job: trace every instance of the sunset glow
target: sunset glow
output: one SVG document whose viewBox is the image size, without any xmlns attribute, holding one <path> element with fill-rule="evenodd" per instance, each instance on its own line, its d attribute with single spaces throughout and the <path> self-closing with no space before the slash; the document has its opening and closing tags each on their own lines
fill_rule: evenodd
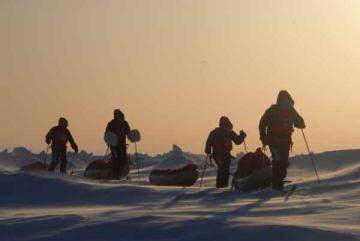
<svg viewBox="0 0 360 241">
<path fill-rule="evenodd" d="M 220 116 L 227 115 L 232 121 L 236 131 L 243 129 L 248 133 L 247 144 L 250 151 L 260 146 L 258 127 L 260 117 L 269 106 L 274 103 L 279 90 L 286 89 L 292 94 L 297 109 L 303 116 L 307 125 L 306 133 L 314 151 L 359 148 L 358 138 L 360 127 L 360 46 L 360 1 L 325 0 L 305 1 L 282 0 L 274 1 L 221 1 L 209 0 L 180 1 L 165 0 L 143 1 L 139 0 L 119 1 L 79 1 L 13 0 L 0 2 L 0 107 L 2 112 L 0 120 L 0 149 L 25 146 L 37 151 L 45 149 L 44 137 L 49 128 L 57 123 L 58 116 L 68 117 L 70 128 L 81 149 L 102 154 L 106 148 L 103 137 L 106 124 L 112 117 L 113 109 L 119 108 L 124 112 L 131 127 L 142 131 L 142 142 L 138 145 L 141 152 L 155 154 L 167 151 L 176 143 L 187 151 L 203 153 L 208 132 L 216 126 Z M 303 153 L 307 149 L 298 130 L 294 135 L 294 153 Z M 233 152 L 244 150 L 240 145 Z"/>
</svg>

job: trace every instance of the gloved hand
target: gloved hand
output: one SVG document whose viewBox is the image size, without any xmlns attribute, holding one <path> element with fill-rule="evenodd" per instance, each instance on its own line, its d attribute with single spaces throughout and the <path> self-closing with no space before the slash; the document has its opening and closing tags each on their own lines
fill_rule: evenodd
<svg viewBox="0 0 360 241">
<path fill-rule="evenodd" d="M 243 139 L 244 139 L 248 136 L 247 135 L 242 129 L 239 134 L 239 137 Z"/>
</svg>

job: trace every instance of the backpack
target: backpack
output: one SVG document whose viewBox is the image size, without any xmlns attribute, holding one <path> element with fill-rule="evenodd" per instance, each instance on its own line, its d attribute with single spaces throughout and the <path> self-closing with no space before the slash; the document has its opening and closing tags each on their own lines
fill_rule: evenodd
<svg viewBox="0 0 360 241">
<path fill-rule="evenodd" d="M 228 131 L 218 128 L 213 133 L 212 142 L 213 152 L 216 154 L 226 154 L 231 152 L 233 148 L 232 141 L 228 132 Z"/>
<path fill-rule="evenodd" d="M 268 126 L 270 135 L 273 135 L 279 137 L 286 137 L 291 135 L 294 130 L 293 127 L 292 118 L 292 114 L 291 110 L 282 110 L 278 108 L 273 107 L 272 109 L 271 107 L 271 114 L 270 121 Z"/>
</svg>

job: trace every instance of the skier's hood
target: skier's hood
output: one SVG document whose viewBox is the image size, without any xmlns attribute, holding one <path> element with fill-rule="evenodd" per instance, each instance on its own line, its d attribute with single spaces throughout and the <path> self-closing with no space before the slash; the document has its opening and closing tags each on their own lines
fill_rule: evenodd
<svg viewBox="0 0 360 241">
<path fill-rule="evenodd" d="M 125 116 L 123 112 L 119 109 L 115 109 L 114 112 L 114 120 L 122 122 L 125 120 Z"/>
<path fill-rule="evenodd" d="M 67 128 L 68 126 L 68 122 L 66 118 L 62 117 L 60 117 L 58 121 L 58 126 L 63 128 Z"/>
<path fill-rule="evenodd" d="M 219 121 L 219 127 L 223 129 L 230 130 L 234 129 L 233 128 L 233 125 L 228 117 L 224 116 L 222 116 Z"/>
<path fill-rule="evenodd" d="M 277 100 L 277 106 L 282 109 L 289 109 L 293 108 L 295 103 L 290 94 L 285 90 L 281 90 L 278 95 Z"/>
</svg>

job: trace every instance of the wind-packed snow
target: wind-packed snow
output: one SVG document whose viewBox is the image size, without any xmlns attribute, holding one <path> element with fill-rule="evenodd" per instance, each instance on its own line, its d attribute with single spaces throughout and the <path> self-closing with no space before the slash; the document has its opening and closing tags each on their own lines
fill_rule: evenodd
<svg viewBox="0 0 360 241">
<path fill-rule="evenodd" d="M 58 173 L 39 172 L 35 173 L 22 173 L 17 171 L 20 166 L 35 160 L 43 161 L 46 153 L 34 154 L 22 147 L 10 152 L 6 151 L 0 152 L 0 241 L 48 240 L 67 241 L 90 240 L 94 241 L 171 240 L 208 241 L 212 240 L 277 241 L 299 241 L 326 240 L 335 241 L 360 240 L 360 155 L 358 150 L 329 152 L 314 155 L 319 165 L 322 182 L 317 184 L 308 156 L 297 156 L 291 159 L 289 178 L 298 184 L 298 190 L 289 197 L 269 189 L 252 193 L 229 192 L 225 189 L 215 189 L 215 172 L 213 168 L 207 170 L 204 185 L 201 189 L 198 183 L 190 188 L 162 187 L 148 185 L 148 174 L 154 166 L 174 154 L 176 150 L 154 157 L 140 154 L 140 178 L 134 168 L 131 174 L 131 181 L 91 181 L 78 176 L 89 161 L 100 158 L 84 152 L 80 153 L 73 162 L 74 175 L 62 175 Z M 183 154 L 201 166 L 205 157 L 186 153 Z"/>
</svg>

